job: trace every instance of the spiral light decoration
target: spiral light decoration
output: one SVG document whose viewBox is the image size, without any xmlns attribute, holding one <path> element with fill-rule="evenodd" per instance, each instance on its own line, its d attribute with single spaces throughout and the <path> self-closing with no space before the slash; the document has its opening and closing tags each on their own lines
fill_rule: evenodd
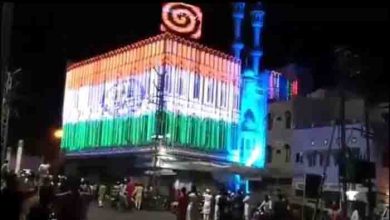
<svg viewBox="0 0 390 220">
<path fill-rule="evenodd" d="M 176 2 L 169 3 L 164 3 L 162 11 L 162 18 L 161 31 L 167 31 L 176 34 L 188 37 L 195 39 L 199 39 L 201 35 L 202 17 L 202 13 L 199 7 L 187 4 Z"/>
</svg>

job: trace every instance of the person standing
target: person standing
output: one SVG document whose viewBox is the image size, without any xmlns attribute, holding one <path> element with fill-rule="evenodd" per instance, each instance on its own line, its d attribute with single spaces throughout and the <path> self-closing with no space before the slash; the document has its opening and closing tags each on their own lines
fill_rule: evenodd
<svg viewBox="0 0 390 220">
<path fill-rule="evenodd" d="M 135 186 L 131 178 L 129 178 L 127 184 L 126 188 L 127 192 L 127 198 L 129 206 L 132 207 L 133 205 L 133 196 L 132 196 L 135 189 Z"/>
<path fill-rule="evenodd" d="M 119 201 L 121 205 L 121 207 L 125 208 L 126 209 L 128 208 L 130 204 L 128 203 L 127 194 L 127 181 L 125 178 L 121 184 L 120 183 L 119 190 Z"/>
<path fill-rule="evenodd" d="M 202 211 L 203 213 L 203 220 L 210 220 L 211 207 L 212 203 L 213 196 L 211 194 L 210 189 L 206 189 L 206 190 L 203 196 L 204 198 L 204 202 Z"/>
<path fill-rule="evenodd" d="M 27 220 L 48 220 L 50 215 L 52 212 L 51 207 L 54 200 L 54 186 L 50 184 L 50 179 L 46 177 L 43 182 L 43 186 L 40 187 L 39 192 L 39 202 L 31 207 L 27 216 Z"/>
<path fill-rule="evenodd" d="M 219 215 L 219 219 L 222 220 L 230 220 L 231 218 L 230 207 L 229 200 L 227 192 L 223 189 L 221 189 L 220 195 L 221 195 L 218 202 Z"/>
<path fill-rule="evenodd" d="M 191 188 L 191 191 L 188 196 L 189 198 L 189 203 L 187 207 L 186 220 L 198 220 L 200 219 L 199 208 L 199 203 L 198 199 L 197 190 L 195 185 L 194 184 Z"/>
<path fill-rule="evenodd" d="M 178 199 L 178 203 L 176 217 L 177 215 L 177 220 L 186 220 L 186 214 L 187 208 L 189 201 L 188 195 L 187 194 L 186 189 L 187 188 L 183 187 L 180 192 L 179 198 Z"/>
<path fill-rule="evenodd" d="M 278 194 L 278 201 L 275 202 L 274 209 L 274 215 L 273 213 L 274 218 L 272 219 L 278 220 L 282 220 L 287 219 L 287 202 L 284 198 L 282 194 Z"/>
<path fill-rule="evenodd" d="M 87 208 L 92 197 L 92 195 L 84 192 L 80 192 L 80 179 L 72 177 L 67 179 L 66 188 L 69 190 L 63 193 L 57 194 L 55 199 L 57 219 L 60 220 L 70 220 L 68 219 L 77 220 L 87 220 Z"/>
<path fill-rule="evenodd" d="M 265 219 L 270 219 L 272 212 L 273 207 L 272 205 L 272 201 L 269 195 L 266 195 L 264 200 L 261 204 L 259 208 L 259 209 L 263 214 Z"/>
<path fill-rule="evenodd" d="M 352 220 L 359 220 L 359 214 L 357 209 L 356 209 L 352 212 L 351 219 Z"/>
<path fill-rule="evenodd" d="M 144 187 L 140 184 L 136 184 L 136 186 L 132 195 L 135 199 L 135 206 L 137 210 L 140 210 L 142 205 L 143 188 Z"/>
<path fill-rule="evenodd" d="M 249 220 L 250 218 L 250 195 L 251 194 L 247 193 L 243 200 L 244 206 L 244 218 L 245 220 Z"/>
<path fill-rule="evenodd" d="M 220 218 L 219 202 L 221 197 L 221 193 L 222 192 L 218 193 L 215 197 L 214 213 L 214 220 L 218 220 L 220 219 L 219 216 Z"/>
<path fill-rule="evenodd" d="M 234 220 L 241 220 L 244 214 L 244 210 L 243 195 L 242 191 L 238 191 L 234 196 L 233 198 L 232 205 L 232 216 Z"/>
<path fill-rule="evenodd" d="M 107 188 L 105 184 L 101 184 L 99 187 L 98 192 L 98 205 L 99 207 L 103 207 L 104 198 L 106 193 Z"/>
<path fill-rule="evenodd" d="M 16 174 L 7 174 L 6 177 L 6 181 L 5 188 L 2 189 L 1 193 L 0 202 L 0 206 L 2 211 L 2 215 L 6 216 L 6 220 L 20 220 L 22 216 L 23 203 L 33 196 L 38 192 L 36 187 L 27 191 L 22 191 L 19 184 Z"/>
<path fill-rule="evenodd" d="M 340 220 L 341 218 L 341 210 L 335 201 L 334 203 L 333 201 L 330 212 L 329 213 L 330 220 Z"/>
</svg>

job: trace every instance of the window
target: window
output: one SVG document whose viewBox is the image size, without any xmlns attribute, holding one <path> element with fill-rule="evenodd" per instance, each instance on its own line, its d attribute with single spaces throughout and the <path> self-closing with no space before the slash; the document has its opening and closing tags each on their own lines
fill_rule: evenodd
<svg viewBox="0 0 390 220">
<path fill-rule="evenodd" d="M 284 146 L 286 153 L 285 162 L 289 162 L 290 161 L 291 153 L 290 146 L 288 144 L 284 145 Z"/>
<path fill-rule="evenodd" d="M 316 166 L 316 152 L 312 152 L 314 153 L 311 153 L 307 155 L 308 163 L 309 167 L 313 167 Z"/>
<path fill-rule="evenodd" d="M 273 122 L 273 115 L 270 113 L 268 113 L 267 122 L 268 120 L 268 130 L 272 130 Z"/>
<path fill-rule="evenodd" d="M 321 153 L 319 155 L 319 166 L 323 166 L 324 159 L 324 155 L 325 154 Z"/>
<path fill-rule="evenodd" d="M 272 155 L 273 157 L 272 152 L 272 148 L 269 144 L 267 147 L 267 162 L 270 163 L 272 162 Z"/>
<path fill-rule="evenodd" d="M 200 95 L 200 75 L 196 74 L 194 78 L 194 98 L 198 99 Z"/>
<path fill-rule="evenodd" d="M 296 152 L 295 158 L 295 162 L 298 163 L 303 163 L 303 153 L 301 152 L 297 153 Z"/>
<path fill-rule="evenodd" d="M 290 111 L 286 111 L 285 114 L 285 128 L 287 129 L 291 129 L 291 113 Z"/>
</svg>

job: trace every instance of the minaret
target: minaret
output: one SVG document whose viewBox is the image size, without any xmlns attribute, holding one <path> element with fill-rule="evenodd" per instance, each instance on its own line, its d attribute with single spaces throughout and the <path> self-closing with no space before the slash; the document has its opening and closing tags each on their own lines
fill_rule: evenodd
<svg viewBox="0 0 390 220">
<path fill-rule="evenodd" d="M 256 75 L 259 73 L 260 69 L 260 61 L 263 54 L 261 46 L 261 30 L 263 26 L 263 21 L 265 13 L 262 9 L 262 6 L 260 2 L 258 2 L 253 9 L 250 14 L 251 16 L 251 22 L 253 33 L 253 42 L 252 49 L 250 55 L 251 55 L 252 69 Z"/>
<path fill-rule="evenodd" d="M 241 52 L 244 46 L 243 42 L 242 41 L 241 36 L 242 22 L 244 18 L 245 8 L 245 3 L 243 2 L 234 2 L 233 5 L 233 12 L 234 30 L 234 41 L 232 45 L 232 50 L 235 57 L 239 59 L 241 58 Z"/>
</svg>

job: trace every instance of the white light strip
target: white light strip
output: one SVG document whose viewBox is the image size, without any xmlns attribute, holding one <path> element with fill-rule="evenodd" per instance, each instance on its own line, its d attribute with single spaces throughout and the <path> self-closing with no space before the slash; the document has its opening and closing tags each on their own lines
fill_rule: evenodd
<svg viewBox="0 0 390 220">
<path fill-rule="evenodd" d="M 110 81 L 104 84 L 89 86 L 84 86 L 76 90 L 70 89 L 65 91 L 63 117 L 63 124 L 93 120 L 112 119 L 117 117 L 138 116 L 157 110 L 157 90 L 158 76 L 155 70 L 153 69 L 144 74 L 136 75 L 123 79 Z M 191 72 L 181 70 L 177 67 L 173 66 L 167 66 L 166 72 L 165 97 L 164 95 L 167 110 L 172 112 L 190 116 L 190 115 L 202 118 L 211 118 L 217 120 L 223 120 L 229 122 L 237 122 L 239 117 L 238 112 L 234 103 L 234 94 L 239 94 L 238 85 L 223 82 L 216 80 L 200 75 L 199 92 L 199 98 L 194 98 L 195 74 Z M 221 105 L 221 99 L 226 99 L 226 106 Z M 156 71 L 163 72 L 161 66 Z M 208 92 L 208 88 L 212 88 L 212 92 Z M 208 99 L 207 95 L 210 95 L 209 102 Z"/>
</svg>

